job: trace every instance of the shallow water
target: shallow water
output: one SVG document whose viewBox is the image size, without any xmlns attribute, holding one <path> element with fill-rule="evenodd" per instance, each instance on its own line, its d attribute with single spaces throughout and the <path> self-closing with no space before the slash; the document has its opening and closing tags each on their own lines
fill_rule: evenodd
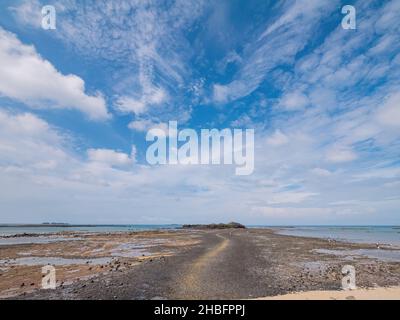
<svg viewBox="0 0 400 320">
<path fill-rule="evenodd" d="M 342 250 L 320 249 L 316 249 L 312 251 L 322 254 L 327 254 L 344 257 L 349 257 L 362 256 L 370 258 L 374 258 L 379 260 L 391 262 L 400 262 L 400 250 L 373 249 L 368 249 L 346 250 Z"/>
<path fill-rule="evenodd" d="M 71 238 L 67 237 L 60 237 L 54 236 L 56 237 L 46 236 L 41 236 L 35 237 L 37 236 L 33 237 L 28 237 L 6 238 L 0 238 L 0 246 L 3 245 L 9 245 L 30 244 L 44 244 L 56 242 L 67 241 L 73 241 L 82 240 L 82 238 L 76 237 Z"/>
<path fill-rule="evenodd" d="M 306 262 L 301 263 L 297 263 L 294 265 L 299 265 L 305 269 L 311 272 L 318 272 L 323 271 L 327 268 L 327 264 L 325 262 L 321 261 L 308 261 Z"/>
<path fill-rule="evenodd" d="M 134 242 L 125 243 L 119 244 L 116 248 L 112 249 L 112 256 L 116 256 L 130 258 L 135 257 L 146 256 L 151 254 L 147 249 L 155 246 L 164 244 L 169 240 L 161 239 L 142 239 Z"/>
<path fill-rule="evenodd" d="M 149 245 L 145 245 L 141 243 L 124 243 L 111 250 L 113 256 L 124 257 L 128 258 L 144 256 L 151 254 L 145 249 L 150 246 Z"/>
<path fill-rule="evenodd" d="M 112 261 L 112 258 L 108 257 L 94 258 L 87 259 L 77 258 L 71 258 L 49 257 L 22 257 L 20 258 L 4 260 L 0 260 L 0 264 L 4 266 L 13 265 L 25 265 L 30 266 L 43 265 L 80 265 L 84 264 L 93 265 L 101 265 L 106 264 Z"/>
<path fill-rule="evenodd" d="M 392 245 L 400 247 L 400 227 L 394 226 L 304 226 L 298 227 L 283 227 L 279 229 L 278 233 L 286 235 L 332 239 L 339 241 L 345 241 L 359 243 L 375 243 Z"/>
</svg>

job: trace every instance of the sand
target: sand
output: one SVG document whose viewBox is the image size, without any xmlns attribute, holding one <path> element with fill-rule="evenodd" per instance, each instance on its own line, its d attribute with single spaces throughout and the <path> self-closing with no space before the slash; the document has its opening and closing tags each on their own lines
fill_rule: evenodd
<svg viewBox="0 0 400 320">
<path fill-rule="evenodd" d="M 314 291 L 300 292 L 289 294 L 275 296 L 269 297 L 258 298 L 258 300 L 400 300 L 400 287 L 389 287 L 385 288 L 371 288 L 367 289 L 363 288 L 359 289 L 344 291 L 333 291 L 335 290 L 327 291 Z"/>
</svg>

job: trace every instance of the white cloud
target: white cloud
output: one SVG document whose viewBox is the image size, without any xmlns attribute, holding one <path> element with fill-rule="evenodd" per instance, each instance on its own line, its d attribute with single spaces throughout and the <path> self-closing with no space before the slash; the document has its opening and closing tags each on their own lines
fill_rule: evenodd
<svg viewBox="0 0 400 320">
<path fill-rule="evenodd" d="M 97 120 L 103 120 L 109 117 L 107 110 L 105 101 L 99 93 L 94 96 L 85 94 L 85 83 L 81 78 L 75 75 L 64 75 L 57 71 L 53 65 L 48 61 L 43 59 L 36 51 L 34 47 L 26 45 L 19 41 L 15 35 L 0 28 L 0 72 L 2 75 L 0 79 L 0 94 L 23 102 L 31 107 L 40 108 L 60 108 L 75 109 L 85 113 L 92 119 Z"/>
<path fill-rule="evenodd" d="M 297 218 L 303 219 L 311 217 L 311 218 L 323 220 L 327 217 L 332 216 L 334 210 L 330 208 L 317 208 L 309 207 L 305 208 L 285 207 L 277 207 L 265 206 L 263 207 L 257 207 L 253 208 L 254 212 L 263 216 L 276 219 L 281 219 L 283 218 L 291 220 Z"/>
<path fill-rule="evenodd" d="M 275 146 L 281 146 L 286 144 L 289 142 L 289 138 L 279 130 L 276 130 L 272 135 L 268 137 L 266 141 L 268 145 Z"/>
<path fill-rule="evenodd" d="M 38 0 L 31 0 L 29 1 L 23 1 L 20 5 L 15 7 L 13 6 L 9 7 L 9 10 L 16 16 L 17 20 L 25 25 L 36 28 L 40 27 L 43 16 L 41 14 L 41 10 L 42 6 Z"/>
<path fill-rule="evenodd" d="M 135 130 L 139 132 L 145 132 L 147 131 L 154 126 L 154 122 L 150 120 L 146 119 L 141 119 L 139 120 L 135 120 L 129 123 L 128 127 L 133 130 Z"/>
<path fill-rule="evenodd" d="M 368 170 L 367 172 L 356 174 L 353 177 L 357 180 L 379 179 L 394 179 L 399 177 L 400 175 L 400 168 L 396 167 L 390 167 L 388 168 L 376 168 Z"/>
<path fill-rule="evenodd" d="M 70 157 L 64 149 L 59 147 L 63 144 L 66 144 L 65 139 L 45 121 L 30 113 L 13 114 L 0 110 L 0 166 L 20 168 L 24 170 L 29 170 L 30 168 L 41 169 L 43 168 L 52 169 Z"/>
<path fill-rule="evenodd" d="M 327 177 L 332 175 L 332 172 L 326 169 L 320 168 L 313 168 L 311 171 L 313 174 L 324 177 Z"/>
<path fill-rule="evenodd" d="M 311 197 L 318 195 L 317 193 L 305 192 L 296 192 L 288 191 L 286 192 L 274 193 L 266 200 L 266 204 L 271 205 L 280 204 L 297 203 L 301 203 L 303 202 Z"/>
<path fill-rule="evenodd" d="M 400 127 L 400 93 L 396 93 L 392 95 L 391 95 L 384 104 L 378 111 L 377 115 L 378 121 L 384 125 L 386 125 L 392 127 Z"/>
<path fill-rule="evenodd" d="M 128 126 L 130 129 L 135 130 L 139 132 L 146 132 L 154 128 L 158 128 L 162 130 L 168 135 L 168 125 L 165 123 L 156 122 L 148 119 L 139 119 L 131 122 Z"/>
<path fill-rule="evenodd" d="M 231 51 L 224 57 L 224 59 L 217 64 L 217 68 L 220 73 L 223 73 L 228 65 L 233 64 L 239 64 L 242 62 L 242 58 L 240 56 L 235 50 Z"/>
<path fill-rule="evenodd" d="M 279 104 L 280 106 L 289 111 L 296 110 L 300 110 L 307 106 L 309 104 L 309 100 L 307 96 L 300 92 L 293 92 L 285 95 L 281 100 Z"/>
<path fill-rule="evenodd" d="M 334 110 L 338 106 L 335 93 L 333 90 L 331 90 L 324 88 L 314 87 L 311 94 L 310 95 L 310 99 L 313 105 L 317 107 L 318 108 L 325 110 Z"/>
<path fill-rule="evenodd" d="M 223 85 L 217 84 L 216 83 L 213 87 L 213 99 L 218 103 L 224 103 L 228 101 L 230 93 L 229 87 Z"/>
<path fill-rule="evenodd" d="M 133 98 L 125 96 L 118 98 L 114 106 L 116 109 L 124 113 L 129 113 L 140 114 L 144 112 L 146 107 L 145 103 L 141 101 L 139 101 Z"/>
<path fill-rule="evenodd" d="M 118 111 L 125 113 L 131 113 L 139 115 L 147 111 L 150 106 L 155 105 L 159 105 L 166 102 L 169 99 L 164 89 L 159 88 L 148 88 L 147 93 L 142 95 L 138 100 L 132 97 L 126 96 L 122 96 L 118 98 L 114 106 Z"/>
<path fill-rule="evenodd" d="M 354 160 L 357 158 L 357 154 L 353 151 L 351 147 L 346 146 L 334 145 L 327 150 L 326 155 L 326 159 L 331 162 L 341 163 L 342 162 L 349 162 Z"/>
<path fill-rule="evenodd" d="M 136 149 L 133 145 L 132 149 L 131 156 L 127 154 L 110 149 L 89 149 L 87 152 L 89 161 L 107 165 L 111 166 L 124 167 L 131 165 L 135 162 Z"/>
</svg>

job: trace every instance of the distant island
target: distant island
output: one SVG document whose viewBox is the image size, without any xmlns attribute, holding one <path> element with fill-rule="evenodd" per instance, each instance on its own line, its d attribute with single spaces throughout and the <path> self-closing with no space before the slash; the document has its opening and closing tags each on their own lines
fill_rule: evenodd
<svg viewBox="0 0 400 320">
<path fill-rule="evenodd" d="M 208 224 L 185 224 L 181 227 L 184 229 L 226 229 L 235 228 L 235 229 L 239 228 L 243 229 L 246 228 L 245 226 L 239 223 L 235 222 L 228 222 L 230 223 Z"/>
</svg>

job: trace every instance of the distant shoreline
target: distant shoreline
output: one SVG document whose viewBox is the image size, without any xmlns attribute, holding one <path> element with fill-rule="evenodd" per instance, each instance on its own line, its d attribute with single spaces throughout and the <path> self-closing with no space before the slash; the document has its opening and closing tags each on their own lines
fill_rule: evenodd
<svg viewBox="0 0 400 320">
<path fill-rule="evenodd" d="M 0 228 L 5 227 L 16 227 L 14 228 L 23 227 L 27 227 L 25 228 L 34 227 L 87 227 L 118 227 L 139 226 L 182 226 L 179 224 L 76 224 L 50 223 L 48 224 L 45 223 L 41 224 L 0 224 Z"/>
<path fill-rule="evenodd" d="M 0 228 L 3 227 L 112 227 L 135 226 L 184 226 L 184 223 L 164 224 L 81 224 L 59 223 L 23 223 L 1 224 L 0 222 Z M 361 227 L 359 228 L 374 227 L 387 227 L 400 228 L 400 225 L 393 224 L 377 225 L 263 225 L 243 224 L 247 228 L 288 228 L 311 227 L 333 227 L 354 228 Z M 195 225 L 203 225 L 201 224 L 192 224 Z"/>
</svg>

